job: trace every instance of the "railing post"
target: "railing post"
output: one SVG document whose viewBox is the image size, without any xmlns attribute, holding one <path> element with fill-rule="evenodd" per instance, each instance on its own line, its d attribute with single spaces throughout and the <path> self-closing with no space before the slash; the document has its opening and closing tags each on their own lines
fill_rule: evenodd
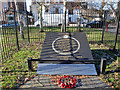
<svg viewBox="0 0 120 90">
<path fill-rule="evenodd" d="M 81 23 L 81 15 L 79 15 L 78 26 L 78 31 L 81 32 L 81 28 L 80 23 L 81 25 L 80 21 Z M 81 13 L 80 12 L 80 14 L 81 14 Z"/>
<path fill-rule="evenodd" d="M 31 62 L 32 58 L 29 58 L 27 59 L 28 63 L 28 70 L 30 73 L 33 69 L 32 68 L 32 60 Z"/>
<path fill-rule="evenodd" d="M 19 27 L 21 38 L 22 39 L 24 39 L 23 26 L 21 21 L 21 17 L 20 10 L 18 8 L 18 1 L 15 1 L 15 6 L 17 7 L 15 7 L 17 12 L 16 12 L 18 20 Z"/>
<path fill-rule="evenodd" d="M 118 55 L 120 61 L 120 39 L 119 37 L 118 44 L 118 51 L 119 57 Z"/>
<path fill-rule="evenodd" d="M 27 22 L 27 26 L 28 38 L 28 42 L 30 43 L 29 31 L 28 20 L 28 13 L 26 9 L 26 16 Z"/>
<path fill-rule="evenodd" d="M 0 23 L 0 39 L 1 37 L 0 42 L 0 48 L 1 58 L 0 59 L 3 60 L 2 49 L 3 45 L 2 47 L 2 23 Z"/>
<path fill-rule="evenodd" d="M 104 27 L 103 25 L 102 37 L 101 43 L 103 43 L 104 38 L 104 34 L 106 25 L 106 16 L 107 14 L 105 10 L 104 15 L 104 19 L 103 23 Z"/>
<path fill-rule="evenodd" d="M 62 23 L 61 32 L 66 32 L 66 1 L 64 1 L 64 7 L 63 14 L 63 18 Z"/>
<path fill-rule="evenodd" d="M 81 23 L 82 12 L 81 9 L 82 9 L 81 6 L 79 10 L 79 14 L 78 25 L 78 31 L 81 32 L 81 25 L 80 27 Z"/>
<path fill-rule="evenodd" d="M 65 10 L 65 19 L 64 23 L 65 21 L 64 32 L 66 32 L 66 8 Z"/>
<path fill-rule="evenodd" d="M 13 12 L 14 12 L 14 20 L 15 28 L 16 36 L 16 40 L 17 50 L 20 50 L 19 46 L 18 35 L 17 31 L 16 18 L 16 13 L 15 8 Z"/>
<path fill-rule="evenodd" d="M 2 60 L 5 59 L 5 54 L 4 49 L 4 45 L 3 41 L 4 37 L 4 30 L 2 30 L 1 35 L 2 33 L 1 38 L 2 50 L 1 48 L 2 52 L 1 53 L 2 55 Z M 2 14 L 2 18 L 0 18 L 4 20 L 3 21 L 1 25 L 6 23 L 3 22 L 5 21 L 4 18 L 4 11 L 2 9 L 2 13 L 0 14 Z M 4 28 L 2 27 L 1 27 L 2 29 Z"/>
<path fill-rule="evenodd" d="M 102 75 L 105 71 L 106 67 L 106 59 L 105 58 L 101 58 L 100 68 L 100 72 Z"/>
<path fill-rule="evenodd" d="M 117 17 L 117 23 L 116 32 L 114 44 L 113 50 L 115 51 L 116 47 L 117 39 L 119 31 L 119 26 L 120 22 L 119 24 L 120 20 L 120 3 L 119 5 L 119 9 Z"/>
<path fill-rule="evenodd" d="M 43 22 L 42 13 L 42 3 L 40 3 L 40 28 L 42 33 L 43 31 L 43 27 L 42 20 Z"/>
</svg>

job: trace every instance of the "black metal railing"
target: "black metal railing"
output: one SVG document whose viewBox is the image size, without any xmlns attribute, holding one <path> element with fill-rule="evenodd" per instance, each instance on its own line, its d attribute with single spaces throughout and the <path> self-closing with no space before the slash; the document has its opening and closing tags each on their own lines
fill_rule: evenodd
<svg viewBox="0 0 120 90">
<path fill-rule="evenodd" d="M 89 42 L 89 44 L 101 44 L 101 42 L 105 45 L 112 49 L 117 49 L 119 48 L 119 44 L 116 44 L 118 39 L 114 39 L 116 38 L 120 38 L 120 35 L 117 33 L 116 35 L 116 30 L 118 30 L 118 25 L 114 24 L 114 28 L 111 30 L 114 30 L 114 32 L 111 32 L 109 26 L 107 29 L 107 21 L 105 21 L 106 19 L 107 14 L 110 14 L 107 12 L 103 12 L 105 13 L 104 16 L 101 21 L 104 21 L 104 23 L 103 27 L 99 27 L 99 25 L 94 25 L 94 27 L 89 25 L 85 26 L 86 25 L 84 21 L 84 23 L 80 22 L 81 18 L 82 17 L 86 18 L 87 16 L 86 23 L 89 23 L 94 17 L 98 17 L 93 15 L 97 15 L 100 13 L 95 12 L 95 9 L 93 12 L 88 11 L 87 13 L 82 13 L 83 10 L 78 10 L 77 13 L 73 14 L 74 15 L 69 14 L 68 15 L 69 11 L 66 11 L 62 13 L 57 14 L 53 13 L 54 14 L 50 13 L 46 14 L 46 12 L 43 13 L 42 18 L 42 25 L 40 19 L 41 17 L 38 16 L 39 18 L 35 20 L 34 20 L 37 15 L 32 16 L 26 11 L 21 14 L 21 13 L 14 10 L 10 11 L 13 13 L 14 19 L 14 24 L 10 24 L 14 26 L 9 26 L 7 22 L 6 23 L 2 23 L 1 34 L 1 55 L 3 60 L 7 59 L 8 58 L 14 54 L 16 52 L 22 49 L 24 49 L 27 44 L 36 43 L 34 42 L 39 42 L 43 43 L 44 41 L 46 32 L 62 32 L 63 30 L 61 29 L 65 29 L 64 31 L 69 32 L 85 32 L 88 40 Z M 22 28 L 22 36 L 23 34 L 24 38 L 21 37 L 20 24 L 18 20 L 18 14 L 20 14 L 24 17 L 21 17 L 21 20 L 22 24 L 24 23 L 21 28 Z M 7 21 L 6 15 L 3 11 L 2 15 L 2 19 L 3 21 Z M 65 16 L 64 19 L 64 24 L 63 21 L 63 16 Z M 66 28 L 63 28 L 64 27 Z"/>
</svg>

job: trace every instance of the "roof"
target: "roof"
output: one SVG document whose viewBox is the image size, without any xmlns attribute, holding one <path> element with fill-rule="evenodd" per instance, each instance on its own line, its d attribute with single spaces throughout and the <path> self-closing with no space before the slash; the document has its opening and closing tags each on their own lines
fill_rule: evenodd
<svg viewBox="0 0 120 90">
<path fill-rule="evenodd" d="M 66 5 L 67 9 L 80 9 L 82 7 L 83 8 L 87 8 L 87 2 L 79 2 L 81 1 L 77 2 L 78 1 L 74 2 L 66 2 Z"/>
</svg>

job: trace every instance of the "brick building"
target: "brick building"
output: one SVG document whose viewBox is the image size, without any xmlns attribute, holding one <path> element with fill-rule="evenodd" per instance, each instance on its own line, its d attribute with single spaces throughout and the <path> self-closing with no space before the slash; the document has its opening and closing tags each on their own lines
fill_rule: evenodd
<svg viewBox="0 0 120 90">
<path fill-rule="evenodd" d="M 1 14 L 2 18 L 2 21 L 1 19 L 2 23 L 3 24 L 10 23 L 14 23 L 14 10 L 16 10 L 16 7 L 17 5 L 17 10 L 16 17 L 17 15 L 16 20 L 18 20 L 18 14 L 17 16 L 18 12 L 21 16 L 26 16 L 24 15 L 25 11 L 25 4 L 27 3 L 23 2 L 17 2 L 16 1 L 17 0 L 13 0 L 14 2 L 7 2 L 7 1 L 5 2 L 1 2 L 1 6 L 0 4 L 1 8 L 0 10 L 2 15 Z M 15 6 L 15 1 L 16 3 L 16 4 Z"/>
</svg>

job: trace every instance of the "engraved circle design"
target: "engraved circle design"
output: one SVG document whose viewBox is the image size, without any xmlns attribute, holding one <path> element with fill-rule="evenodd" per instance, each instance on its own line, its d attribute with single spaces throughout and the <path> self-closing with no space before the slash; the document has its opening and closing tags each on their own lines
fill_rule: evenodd
<svg viewBox="0 0 120 90">
<path fill-rule="evenodd" d="M 67 36 L 69 35 L 65 35 L 62 37 L 60 37 L 54 40 L 52 44 L 52 47 L 55 52 L 61 54 L 62 55 L 66 55 L 73 54 L 77 52 L 78 52 L 78 51 L 80 48 L 80 44 L 78 40 L 72 37 Z"/>
</svg>

